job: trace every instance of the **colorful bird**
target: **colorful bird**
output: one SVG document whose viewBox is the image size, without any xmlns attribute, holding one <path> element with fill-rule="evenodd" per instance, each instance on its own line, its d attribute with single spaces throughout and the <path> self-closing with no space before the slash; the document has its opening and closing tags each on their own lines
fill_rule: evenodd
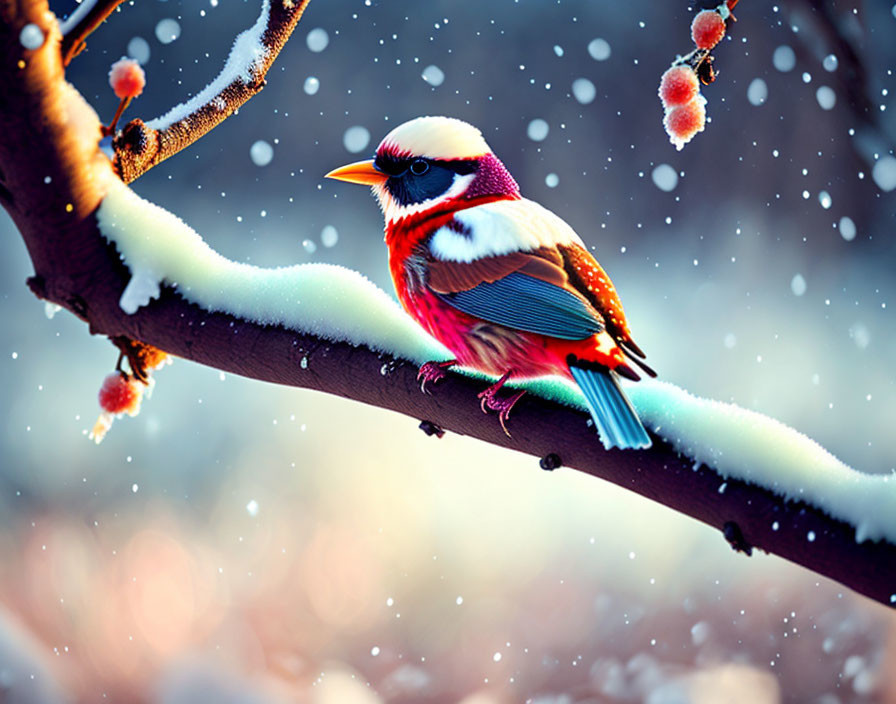
<svg viewBox="0 0 896 704">
<path fill-rule="evenodd" d="M 381 142 L 373 159 L 346 165 L 327 174 L 330 178 L 371 186 L 384 214 L 390 271 L 401 304 L 425 330 L 451 350 L 456 359 L 450 362 L 428 362 L 419 371 L 423 386 L 444 377 L 446 369 L 456 363 L 501 378 L 479 395 L 483 411 L 496 411 L 505 434 L 507 416 L 524 391 L 502 399 L 497 394 L 508 379 L 558 375 L 572 379 L 581 387 L 605 448 L 647 448 L 652 443 L 619 384 L 617 374 L 638 381 L 630 361 L 652 376 L 656 374 L 642 361 L 644 354 L 633 341 L 613 283 L 569 225 L 551 211 L 521 196 L 518 185 L 475 127 L 452 117 L 420 117 L 396 127 Z"/>
</svg>

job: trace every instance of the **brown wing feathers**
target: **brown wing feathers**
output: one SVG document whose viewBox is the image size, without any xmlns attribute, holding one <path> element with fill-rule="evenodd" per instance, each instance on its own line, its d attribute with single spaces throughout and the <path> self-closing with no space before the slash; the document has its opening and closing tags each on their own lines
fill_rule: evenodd
<svg viewBox="0 0 896 704">
<path fill-rule="evenodd" d="M 563 259 L 554 248 L 541 248 L 530 252 L 514 252 L 503 255 L 484 258 L 467 263 L 430 259 L 428 263 L 428 287 L 438 293 L 447 294 L 471 289 L 484 282 L 490 283 L 515 272 L 523 273 L 559 286 L 567 286 L 568 276 L 563 267 Z"/>
</svg>

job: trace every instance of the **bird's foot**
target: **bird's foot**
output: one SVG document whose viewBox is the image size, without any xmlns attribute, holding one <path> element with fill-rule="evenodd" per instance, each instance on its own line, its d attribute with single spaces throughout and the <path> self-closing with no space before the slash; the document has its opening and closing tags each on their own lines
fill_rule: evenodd
<svg viewBox="0 0 896 704">
<path fill-rule="evenodd" d="M 426 385 L 430 382 L 434 384 L 443 379 L 448 375 L 446 370 L 457 364 L 457 360 L 450 360 L 442 362 L 430 361 L 424 364 L 418 369 L 417 380 L 420 384 L 421 391 L 427 394 Z"/>
<path fill-rule="evenodd" d="M 525 393 L 525 390 L 520 391 L 508 398 L 498 398 L 497 394 L 509 377 L 512 372 L 508 371 L 494 384 L 478 394 L 478 397 L 481 401 L 481 409 L 485 414 L 490 410 L 497 412 L 499 421 L 503 431 L 508 437 L 512 437 L 506 426 L 510 411 L 519 400 Z"/>
</svg>

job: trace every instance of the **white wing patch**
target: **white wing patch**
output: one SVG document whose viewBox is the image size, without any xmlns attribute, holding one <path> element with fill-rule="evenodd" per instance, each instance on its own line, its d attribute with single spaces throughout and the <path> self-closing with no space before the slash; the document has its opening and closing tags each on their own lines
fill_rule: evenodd
<svg viewBox="0 0 896 704">
<path fill-rule="evenodd" d="M 540 205 L 527 199 L 495 201 L 456 213 L 454 220 L 464 227 L 463 233 L 445 226 L 435 232 L 430 243 L 431 253 L 439 260 L 468 263 L 481 258 L 502 255 L 518 251 L 530 251 L 547 246 L 577 244 L 584 247 L 584 243 L 571 227 L 557 215 Z"/>
</svg>

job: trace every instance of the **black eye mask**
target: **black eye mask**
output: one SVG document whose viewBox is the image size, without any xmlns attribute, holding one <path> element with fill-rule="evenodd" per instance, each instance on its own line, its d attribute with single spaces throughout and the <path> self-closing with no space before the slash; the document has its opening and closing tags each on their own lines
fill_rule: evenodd
<svg viewBox="0 0 896 704">
<path fill-rule="evenodd" d="M 397 203 L 404 206 L 419 203 L 439 197 L 449 190 L 454 181 L 455 175 L 465 175 L 476 171 L 476 163 L 472 161 L 445 161 L 417 158 L 406 158 L 400 159 L 384 155 L 377 155 L 375 162 L 377 168 L 390 176 L 386 183 L 386 189 Z"/>
</svg>

